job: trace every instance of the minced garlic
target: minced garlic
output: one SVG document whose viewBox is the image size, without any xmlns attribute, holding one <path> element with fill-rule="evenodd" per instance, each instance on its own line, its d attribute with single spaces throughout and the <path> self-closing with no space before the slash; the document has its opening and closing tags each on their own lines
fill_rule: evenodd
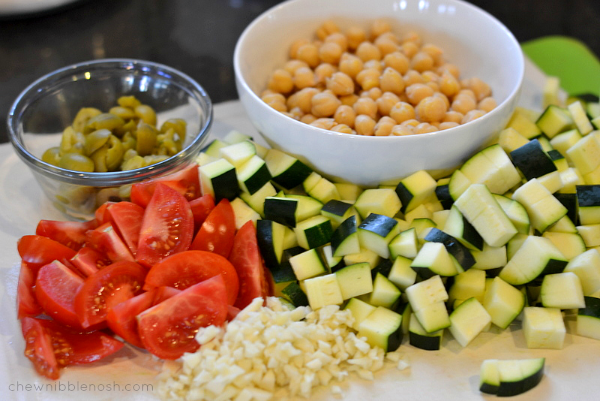
<svg viewBox="0 0 600 401">
<path fill-rule="evenodd" d="M 341 388 L 333 383 L 343 381 L 350 372 L 356 372 L 362 379 L 373 380 L 373 373 L 384 366 L 385 351 L 378 347 L 372 348 L 364 338 L 358 338 L 352 328 L 353 318 L 350 312 L 333 305 L 313 311 L 308 307 L 301 307 L 291 310 L 281 303 L 278 298 L 269 298 L 264 308 L 262 299 L 257 298 L 223 329 L 212 326 L 200 330 L 195 338 L 202 346 L 196 353 L 186 354 L 174 364 L 166 365 L 159 377 L 158 393 L 163 400 L 265 401 L 290 396 L 310 397 L 315 386 L 332 384 L 331 390 L 334 395 L 341 395 Z M 387 353 L 387 359 L 397 363 L 402 360 L 399 352 Z M 407 366 L 406 361 L 397 366 Z"/>
</svg>

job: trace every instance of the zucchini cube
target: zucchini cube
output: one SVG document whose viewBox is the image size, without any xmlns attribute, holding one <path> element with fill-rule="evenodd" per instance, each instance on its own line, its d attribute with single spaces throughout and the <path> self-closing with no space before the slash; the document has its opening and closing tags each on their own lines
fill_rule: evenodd
<svg viewBox="0 0 600 401">
<path fill-rule="evenodd" d="M 270 173 L 263 159 L 255 155 L 250 158 L 250 159 L 240 166 L 236 166 L 236 172 L 239 185 L 242 191 L 246 192 L 251 195 L 259 190 L 270 181 L 271 177 Z"/>
<path fill-rule="evenodd" d="M 373 283 L 372 293 L 371 291 L 367 302 L 374 306 L 379 306 L 391 309 L 397 302 L 401 295 L 401 291 L 388 279 L 380 273 L 377 273 Z"/>
<path fill-rule="evenodd" d="M 426 201 L 435 191 L 437 183 L 431 176 L 430 174 L 423 170 L 420 170 L 401 180 L 399 184 L 396 186 L 395 191 L 400 200 L 402 205 L 401 210 L 402 213 L 407 213 Z"/>
<path fill-rule="evenodd" d="M 352 326 L 352 328 L 358 331 L 361 322 L 372 312 L 377 308 L 372 305 L 357 298 L 351 298 L 345 306 L 344 309 L 350 311 L 354 319 Z"/>
<path fill-rule="evenodd" d="M 371 277 L 371 269 L 368 263 L 359 263 L 357 264 L 349 265 L 335 272 L 341 291 L 343 300 L 345 300 L 365 294 L 373 292 L 373 281 Z"/>
<path fill-rule="evenodd" d="M 440 350 L 444 330 L 439 330 L 429 333 L 422 327 L 417 318 L 416 315 L 411 313 L 410 315 L 408 332 L 409 336 L 409 343 L 414 347 L 426 350 Z"/>
<path fill-rule="evenodd" d="M 327 273 L 327 270 L 316 248 L 314 248 L 290 257 L 289 261 L 298 280 L 304 280 Z"/>
<path fill-rule="evenodd" d="M 334 273 L 308 279 L 304 281 L 306 288 L 306 292 L 310 306 L 314 311 L 328 305 L 339 305 L 343 303 L 342 293 L 337 280 L 337 277 Z"/>
<path fill-rule="evenodd" d="M 579 310 L 576 322 L 576 333 L 581 336 L 592 338 L 600 340 L 600 298 L 590 297 L 585 297 L 585 307 Z"/>
<path fill-rule="evenodd" d="M 525 305 L 525 298 L 524 293 L 507 283 L 499 277 L 495 277 L 485 291 L 483 302 L 483 306 L 491 316 L 492 323 L 503 329 L 507 328 L 510 324 L 522 311 Z"/>
<path fill-rule="evenodd" d="M 566 329 L 560 309 L 554 308 L 532 307 L 525 307 L 524 309 L 522 325 L 527 347 L 531 349 L 562 349 L 566 333 Z"/>
<path fill-rule="evenodd" d="M 574 273 L 579 277 L 584 296 L 588 296 L 600 290 L 600 253 L 594 249 L 590 249 L 570 260 L 563 272 L 570 272 Z"/>
<path fill-rule="evenodd" d="M 562 272 L 564 273 L 550 274 L 544 276 L 541 286 L 541 290 L 540 295 L 543 306 L 548 308 L 569 309 L 577 309 L 585 307 L 584 297 L 581 284 L 579 278 L 575 273 L 569 272 Z"/>
<path fill-rule="evenodd" d="M 388 245 L 390 256 L 391 259 L 395 259 L 400 256 L 407 258 L 413 258 L 417 256 L 419 246 L 418 241 L 416 230 L 415 228 L 411 228 L 400 232 L 397 236 L 392 239 Z"/>
<path fill-rule="evenodd" d="M 225 159 L 237 168 L 241 166 L 248 161 L 254 156 L 256 155 L 256 149 L 252 143 L 248 141 L 242 141 L 224 147 L 220 149 L 220 156 Z"/>
<path fill-rule="evenodd" d="M 451 324 L 449 329 L 453 336 L 461 346 L 465 347 L 480 333 L 491 323 L 491 316 L 476 298 L 470 298 L 458 306 L 449 316 Z"/>
<path fill-rule="evenodd" d="M 411 268 L 412 260 L 408 258 L 401 256 L 397 256 L 394 260 L 392 266 L 388 275 L 388 279 L 399 288 L 403 291 L 407 288 L 412 285 L 416 282 L 417 275 L 416 271 Z"/>
<path fill-rule="evenodd" d="M 394 352 L 400 345 L 403 337 L 402 326 L 402 315 L 383 307 L 378 307 L 373 311 L 359 324 L 358 337 L 367 337 L 367 342 L 374 347 L 380 347 L 386 352 Z"/>
<path fill-rule="evenodd" d="M 380 214 L 389 217 L 393 217 L 401 210 L 401 202 L 396 193 L 393 189 L 385 188 L 374 188 L 364 190 L 353 205 L 364 220 L 369 214 L 374 213 Z"/>
<path fill-rule="evenodd" d="M 393 218 L 374 213 L 371 213 L 357 228 L 359 240 L 362 247 L 369 249 L 373 251 L 383 258 L 389 258 L 390 255 L 388 245 L 392 239 L 399 234 L 398 222 Z"/>
<path fill-rule="evenodd" d="M 231 201 L 237 197 L 240 191 L 235 168 L 231 163 L 224 159 L 219 159 L 199 167 L 200 181 L 202 193 L 213 195 L 216 204 L 222 199 L 227 199 Z"/>
<path fill-rule="evenodd" d="M 295 231 L 298 243 L 302 247 L 306 249 L 315 248 L 326 244 L 330 242 L 333 232 L 331 221 L 323 215 L 316 215 L 300 222 L 296 224 Z"/>
</svg>

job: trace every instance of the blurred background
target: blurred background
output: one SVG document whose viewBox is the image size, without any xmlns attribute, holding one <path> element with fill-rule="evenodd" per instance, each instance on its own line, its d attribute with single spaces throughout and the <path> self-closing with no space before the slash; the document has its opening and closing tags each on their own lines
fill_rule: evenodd
<svg viewBox="0 0 600 401">
<path fill-rule="evenodd" d="M 236 94 L 232 61 L 236 41 L 246 26 L 263 11 L 281 2 L 276 0 L 46 0 L 46 4 L 59 5 L 41 12 L 13 5 L 19 1 L 41 4 L 45 2 L 37 0 L 0 0 L 0 143 L 7 141 L 6 116 L 13 101 L 24 88 L 42 75 L 67 65 L 87 60 L 103 58 L 138 58 L 166 64 L 186 73 L 203 85 L 215 103 L 236 99 Z M 473 0 L 472 3 L 486 10 L 505 24 L 521 43 L 547 35 L 565 35 L 583 41 L 595 55 L 600 55 L 600 0 Z"/>
</svg>

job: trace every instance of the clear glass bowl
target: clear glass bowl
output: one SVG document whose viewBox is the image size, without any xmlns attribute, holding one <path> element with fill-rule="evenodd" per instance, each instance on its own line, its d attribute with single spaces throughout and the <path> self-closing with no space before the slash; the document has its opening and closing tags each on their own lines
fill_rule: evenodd
<svg viewBox="0 0 600 401">
<path fill-rule="evenodd" d="M 190 77 L 168 66 L 146 61 L 129 59 L 106 59 L 80 63 L 60 69 L 40 78 L 24 90 L 17 98 L 11 107 L 7 119 L 9 136 L 16 152 L 31 170 L 46 196 L 60 210 L 70 218 L 81 219 L 91 219 L 97 207 L 108 199 L 112 199 L 119 193 L 121 199 L 126 198 L 127 190 L 133 183 L 175 172 L 194 161 L 202 148 L 212 122 L 212 103 L 206 91 Z M 44 151 L 59 144 L 62 131 L 71 124 L 78 111 L 84 107 L 94 107 L 104 112 L 115 106 L 119 97 L 133 95 L 144 104 L 151 106 L 158 115 L 157 128 L 168 118 L 183 118 L 187 123 L 186 139 L 181 152 L 161 162 L 135 170 L 85 173 L 56 167 L 41 160 Z"/>
</svg>

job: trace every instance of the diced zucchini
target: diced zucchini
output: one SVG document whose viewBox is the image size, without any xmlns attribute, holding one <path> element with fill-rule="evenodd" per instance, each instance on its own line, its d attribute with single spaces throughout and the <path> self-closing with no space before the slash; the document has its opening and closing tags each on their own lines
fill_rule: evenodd
<svg viewBox="0 0 600 401">
<path fill-rule="evenodd" d="M 579 277 L 584 296 L 589 296 L 600 290 L 600 255 L 596 249 L 590 249 L 570 260 L 563 272 L 570 272 L 574 273 Z"/>
<path fill-rule="evenodd" d="M 296 227 L 296 212 L 298 205 L 298 201 L 294 199 L 282 197 L 266 197 L 264 205 L 264 219 L 271 220 L 290 227 Z"/>
<path fill-rule="evenodd" d="M 532 227 L 542 233 L 550 226 L 555 223 L 561 218 L 566 215 L 567 209 L 535 178 L 530 180 L 515 191 L 512 198 L 522 204 L 526 209 L 529 216 Z"/>
<path fill-rule="evenodd" d="M 260 219 L 260 215 L 240 198 L 236 198 L 230 203 L 234 211 L 236 228 L 237 229 L 241 228 L 247 221 L 253 221 L 255 225 L 258 220 Z"/>
<path fill-rule="evenodd" d="M 525 137 L 518 132 L 513 128 L 506 128 L 500 132 L 498 142 L 499 144 L 506 153 L 509 153 L 518 148 L 524 145 L 529 142 L 529 139 Z"/>
<path fill-rule="evenodd" d="M 349 265 L 335 272 L 342 295 L 342 298 L 345 300 L 372 292 L 374 287 L 372 278 L 371 277 L 371 269 L 368 263 L 359 263 L 357 264 Z"/>
<path fill-rule="evenodd" d="M 486 270 L 490 270 L 500 268 L 506 265 L 508 259 L 506 246 L 498 247 L 492 247 L 486 244 L 485 243 L 483 249 L 480 251 L 472 251 L 472 254 L 475 260 L 475 263 L 472 267 L 472 269 Z"/>
<path fill-rule="evenodd" d="M 571 233 L 553 232 L 545 231 L 542 236 L 549 239 L 568 261 L 586 251 L 586 247 L 582 237 L 577 233 Z"/>
<path fill-rule="evenodd" d="M 420 170 L 401 180 L 399 184 L 396 186 L 395 191 L 399 198 L 402 204 L 401 211 L 405 213 L 409 212 L 417 206 L 421 204 L 433 194 L 437 185 L 436 181 L 425 170 Z"/>
<path fill-rule="evenodd" d="M 457 266 L 458 264 L 452 256 L 448 252 L 444 244 L 436 242 L 426 242 L 419 251 L 417 255 L 411 264 L 411 268 L 416 271 L 421 278 L 426 279 L 436 275 L 445 276 L 456 276 L 459 272 Z"/>
<path fill-rule="evenodd" d="M 482 250 L 484 243 L 482 236 L 477 231 L 460 212 L 457 207 L 452 206 L 450 210 L 444 226 L 443 227 L 443 231 L 449 235 L 459 240 L 460 242 L 471 250 Z"/>
<path fill-rule="evenodd" d="M 303 280 L 306 287 L 306 292 L 310 306 L 314 311 L 328 305 L 339 305 L 343 303 L 343 299 L 340 287 L 337 280 L 336 273 L 324 275 Z"/>
<path fill-rule="evenodd" d="M 535 358 L 533 359 L 507 360 L 498 360 L 494 359 L 484 360 L 481 366 L 480 373 L 480 391 L 489 394 L 494 394 L 501 397 L 515 396 L 526 392 L 538 385 L 542 378 L 544 372 L 545 358 Z"/>
<path fill-rule="evenodd" d="M 349 254 L 344 256 L 344 262 L 348 265 L 362 262 L 366 262 L 370 265 L 372 269 L 376 267 L 381 261 L 381 257 L 376 253 L 368 249 L 364 248 L 360 248 L 360 251 L 357 253 Z"/>
<path fill-rule="evenodd" d="M 218 160 L 199 167 L 201 189 L 203 194 L 209 194 L 213 196 L 216 203 L 225 198 L 231 201 L 237 197 L 240 191 L 235 168 L 231 163 L 224 159 L 218 159 Z"/>
<path fill-rule="evenodd" d="M 274 182 L 286 189 L 291 189 L 303 183 L 303 181 L 311 174 L 312 169 L 296 158 L 276 149 L 269 149 L 264 159 Z"/>
<path fill-rule="evenodd" d="M 354 205 L 354 206 L 364 220 L 369 214 L 374 213 L 380 214 L 389 217 L 393 217 L 400 211 L 401 203 L 396 192 L 392 189 L 367 189 L 361 193 Z"/>
<path fill-rule="evenodd" d="M 566 110 L 556 105 L 549 105 L 541 115 L 536 122 L 536 124 L 545 135 L 549 138 L 553 138 L 558 134 L 566 131 L 571 128 L 573 124 L 573 120 L 570 113 Z"/>
<path fill-rule="evenodd" d="M 523 322 L 523 331 L 526 342 L 528 348 L 533 349 L 562 349 L 566 333 L 566 329 L 561 311 L 556 308 L 530 307 L 524 307 Z"/>
<path fill-rule="evenodd" d="M 332 221 L 332 227 L 335 229 L 344 221 L 352 215 L 358 215 L 355 209 L 351 203 L 339 200 L 333 199 L 322 205 L 320 213 L 328 218 Z"/>
<path fill-rule="evenodd" d="M 239 131 L 235 130 L 230 130 L 223 138 L 223 142 L 227 144 L 234 144 L 239 142 L 252 140 L 252 137 L 250 135 L 244 134 Z"/>
<path fill-rule="evenodd" d="M 421 218 L 417 219 L 414 219 L 410 224 L 409 228 L 413 228 L 415 229 L 418 240 L 424 241 L 424 239 L 432 229 L 436 227 L 436 224 L 431 219 L 425 218 Z"/>
<path fill-rule="evenodd" d="M 307 191 L 308 195 L 318 200 L 323 204 L 325 204 L 331 200 L 340 200 L 340 196 L 335 186 L 332 182 L 325 178 L 321 177 L 313 187 Z"/>
<path fill-rule="evenodd" d="M 455 276 L 453 284 L 452 284 L 448 292 L 449 296 L 448 302 L 452 302 L 457 299 L 466 300 L 473 297 L 477 299 L 481 302 L 483 301 L 486 288 L 485 282 L 486 280 L 486 273 L 482 270 L 470 269 Z"/>
<path fill-rule="evenodd" d="M 304 280 L 327 273 L 328 271 L 317 249 L 313 248 L 293 256 L 289 260 L 290 263 L 298 280 Z"/>
<path fill-rule="evenodd" d="M 578 171 L 582 176 L 590 173 L 600 166 L 600 143 L 595 135 L 589 135 L 584 137 L 571 146 L 566 152 L 566 157 Z"/>
<path fill-rule="evenodd" d="M 584 137 L 585 136 L 595 129 L 594 128 L 590 121 L 588 117 L 585 109 L 580 101 L 575 101 L 577 102 L 572 103 L 567 106 L 568 110 L 572 117 L 574 124 Z"/>
<path fill-rule="evenodd" d="M 537 139 L 533 139 L 525 145 L 511 152 L 510 155 L 514 164 L 528 180 L 539 177 L 557 170 L 556 166 L 545 151 L 543 150 L 539 140 Z"/>
<path fill-rule="evenodd" d="M 506 128 L 512 128 L 528 139 L 534 138 L 540 135 L 541 131 L 535 123 L 524 113 L 516 109 L 508 123 Z"/>
<path fill-rule="evenodd" d="M 219 139 L 214 139 L 209 143 L 203 148 L 202 147 L 201 153 L 203 153 L 207 155 L 216 160 L 217 159 L 221 157 L 220 153 L 220 149 L 225 147 L 229 144 Z"/>
<path fill-rule="evenodd" d="M 506 329 L 522 311 L 525 305 L 525 297 L 523 293 L 516 288 L 506 282 L 499 277 L 495 277 L 490 285 L 486 289 L 483 301 L 483 307 L 487 310 L 491 317 L 492 323 L 501 328 Z"/>
<path fill-rule="evenodd" d="M 391 240 L 388 246 L 390 253 L 390 258 L 395 260 L 398 256 L 402 256 L 408 258 L 413 258 L 417 255 L 418 249 L 418 243 L 417 232 L 415 228 L 409 228 L 408 230 L 404 230 Z"/>
<path fill-rule="evenodd" d="M 443 178 L 438 180 L 435 191 L 435 195 L 442 205 L 443 209 L 449 209 L 453 202 L 452 196 L 450 194 L 449 188 L 449 184 L 450 178 Z"/>
<path fill-rule="evenodd" d="M 363 336 L 367 338 L 367 342 L 372 346 L 377 346 L 381 348 L 386 352 L 393 352 L 400 346 L 403 337 L 402 326 L 402 315 L 383 307 L 378 307 L 373 311 L 359 324 L 358 337 Z"/>
<path fill-rule="evenodd" d="M 357 298 L 351 298 L 343 309 L 350 310 L 351 313 L 354 319 L 352 326 L 353 329 L 358 330 L 361 322 L 372 312 L 377 308 L 372 305 Z"/>
<path fill-rule="evenodd" d="M 308 306 L 309 302 L 307 296 L 300 286 L 297 282 L 290 282 L 286 287 L 282 289 L 282 295 L 288 300 L 296 307 L 304 306 Z"/>
<path fill-rule="evenodd" d="M 459 169 L 458 169 L 453 172 L 450 178 L 448 185 L 448 190 L 451 196 L 454 200 L 458 199 L 462 193 L 466 191 L 472 183 L 468 177 Z"/>
<path fill-rule="evenodd" d="M 255 155 L 240 166 L 235 168 L 239 185 L 242 191 L 246 192 L 251 195 L 257 192 L 266 184 L 270 181 L 271 176 L 264 160 Z"/>
<path fill-rule="evenodd" d="M 585 307 L 580 309 L 577 316 L 576 325 L 576 333 L 581 336 L 592 338 L 600 340 L 600 298 L 592 297 L 585 297 Z"/>
<path fill-rule="evenodd" d="M 462 347 L 465 347 L 480 333 L 491 323 L 491 316 L 476 298 L 470 298 L 458 306 L 450 315 L 450 323 L 449 330 L 453 336 Z"/>
<path fill-rule="evenodd" d="M 358 198 L 363 191 L 361 187 L 355 184 L 349 183 L 334 183 L 338 191 L 341 200 L 354 203 Z"/>
<path fill-rule="evenodd" d="M 333 231 L 330 220 L 324 216 L 320 215 L 316 215 L 296 224 L 295 230 L 299 245 L 307 249 L 315 248 L 326 244 L 330 242 Z"/>
<path fill-rule="evenodd" d="M 581 133 L 576 129 L 572 129 L 561 133 L 557 135 L 550 140 L 552 147 L 566 157 L 568 149 L 580 140 L 582 137 Z"/>
<path fill-rule="evenodd" d="M 256 149 L 252 143 L 248 141 L 242 141 L 224 147 L 219 150 L 220 156 L 225 159 L 237 168 L 241 166 L 251 159 L 252 157 L 256 155 Z"/>
<path fill-rule="evenodd" d="M 264 217 L 264 205 L 266 197 L 276 196 L 277 192 L 274 186 L 269 182 L 260 189 L 251 195 L 246 192 L 242 192 L 239 197 L 243 200 L 254 210 L 262 217 Z"/>
<path fill-rule="evenodd" d="M 412 260 L 406 257 L 401 256 L 397 256 L 394 260 L 388 275 L 388 279 L 403 291 L 407 288 L 412 285 L 416 282 L 417 274 L 411 267 Z"/>
<path fill-rule="evenodd" d="M 578 233 L 580 234 L 584 241 L 587 248 L 591 248 L 600 246 L 600 224 L 596 224 L 592 225 L 583 225 L 577 226 Z"/>
<path fill-rule="evenodd" d="M 501 195 L 494 194 L 494 198 L 505 213 L 509 219 L 513 224 L 519 233 L 524 234 L 530 234 L 530 220 L 526 210 L 518 201 L 509 198 L 505 196 Z"/>
<path fill-rule="evenodd" d="M 379 306 L 391 309 L 399 299 L 401 295 L 401 291 L 387 278 L 383 274 L 378 273 L 373 281 L 373 291 L 369 294 L 368 303 L 374 306 Z"/>
<path fill-rule="evenodd" d="M 371 213 L 358 227 L 358 236 L 360 244 L 363 248 L 369 249 L 381 256 L 383 258 L 389 258 L 389 250 L 388 245 L 392 239 L 399 234 L 398 224 L 396 220 L 390 217 L 374 213 Z"/>
<path fill-rule="evenodd" d="M 543 306 L 548 308 L 571 309 L 577 309 L 585 307 L 585 303 L 581 283 L 578 276 L 572 272 L 563 272 L 544 276 L 541 287 L 540 297 Z"/>
<path fill-rule="evenodd" d="M 519 183 L 521 179 L 515 167 L 500 145 L 496 144 L 490 146 L 475 154 L 460 167 L 460 171 L 466 176 L 471 183 L 485 184 L 492 193 L 502 194 L 509 190 Z"/>
<path fill-rule="evenodd" d="M 408 331 L 409 335 L 409 343 L 413 346 L 425 350 L 440 350 L 444 329 L 440 330 L 430 333 L 429 333 L 422 327 L 417 318 L 416 315 L 411 313 L 409 323 L 409 327 Z"/>
<path fill-rule="evenodd" d="M 579 222 L 583 225 L 600 224 L 600 185 L 578 185 L 576 188 L 576 192 Z"/>
<path fill-rule="evenodd" d="M 270 220 L 257 220 L 257 242 L 263 258 L 267 267 L 271 269 L 277 268 L 281 262 L 284 248 L 285 230 L 285 226 Z"/>
<path fill-rule="evenodd" d="M 294 199 L 298 201 L 298 206 L 296 210 L 296 222 L 302 221 L 319 214 L 323 205 L 322 203 L 315 199 L 309 196 L 292 194 L 288 194 L 284 196 L 290 199 Z"/>
<path fill-rule="evenodd" d="M 360 252 L 360 245 L 357 228 L 356 216 L 354 215 L 349 217 L 340 225 L 336 228 L 331 237 L 331 244 L 334 256 L 338 257 L 342 257 L 346 255 L 354 254 Z"/>
</svg>

